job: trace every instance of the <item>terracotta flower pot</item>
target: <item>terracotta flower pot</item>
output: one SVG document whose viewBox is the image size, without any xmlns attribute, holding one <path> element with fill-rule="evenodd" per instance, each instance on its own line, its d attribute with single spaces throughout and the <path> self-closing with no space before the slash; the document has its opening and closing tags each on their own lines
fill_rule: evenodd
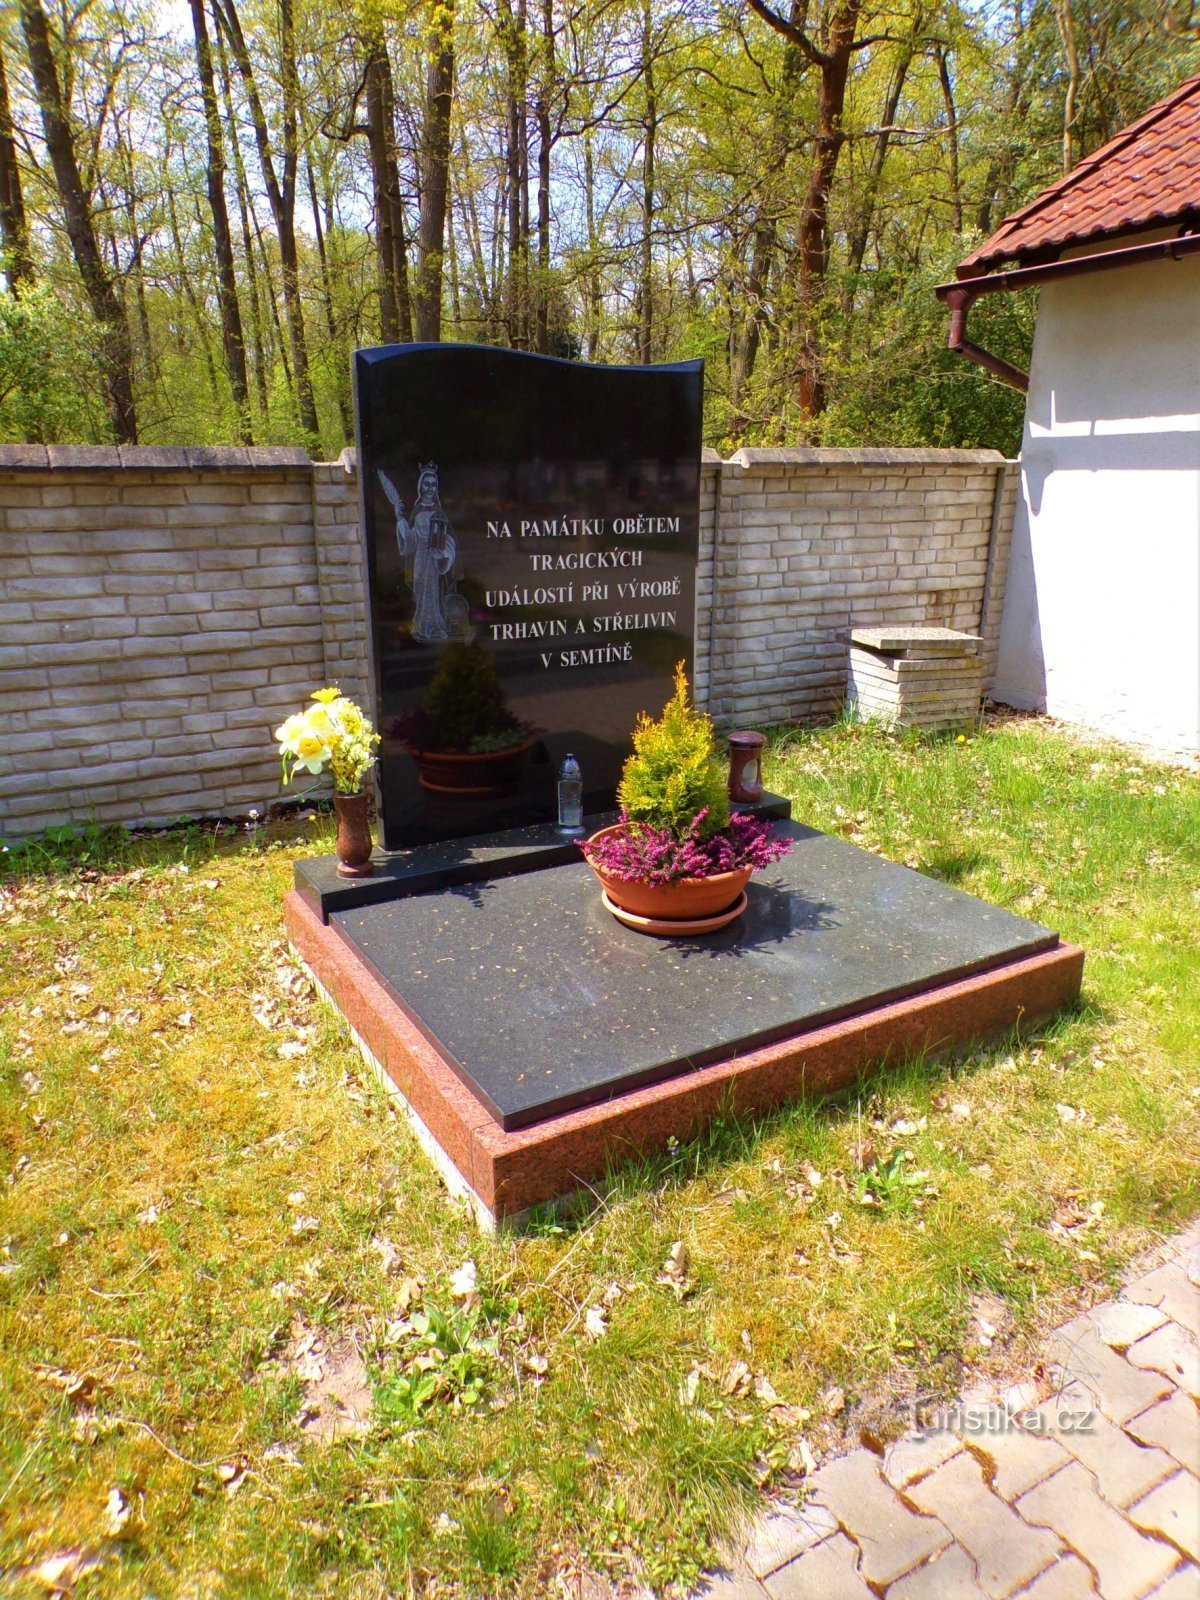
<svg viewBox="0 0 1200 1600">
<path fill-rule="evenodd" d="M 335 793 L 333 800 L 337 821 L 336 850 L 338 875 L 348 878 L 360 878 L 373 875 L 374 868 L 371 860 L 373 845 L 369 822 L 370 794 L 365 790 L 353 795 Z"/>
<path fill-rule="evenodd" d="M 409 752 L 417 766 L 419 781 L 423 788 L 434 793 L 469 795 L 490 795 L 519 781 L 525 756 L 536 741 L 531 737 L 510 749 L 477 753 L 423 751 L 410 747 Z"/>
<path fill-rule="evenodd" d="M 666 885 L 655 885 L 617 878 L 588 861 L 612 903 L 638 917 L 657 921 L 700 922 L 719 915 L 737 902 L 751 877 L 753 869 L 748 867 L 703 878 L 685 878 Z M 600 831 L 591 837 L 593 842 L 623 832 L 621 824 Z"/>
</svg>

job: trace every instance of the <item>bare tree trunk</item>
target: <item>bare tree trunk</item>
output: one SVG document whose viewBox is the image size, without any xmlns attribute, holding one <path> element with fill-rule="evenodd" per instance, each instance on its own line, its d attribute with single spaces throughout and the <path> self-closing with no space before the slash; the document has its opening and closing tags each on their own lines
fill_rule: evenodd
<svg viewBox="0 0 1200 1600">
<path fill-rule="evenodd" d="M 509 0 L 499 0 L 500 35 L 506 62 L 505 192 L 507 215 L 507 273 L 505 287 L 505 307 L 508 345 L 518 349 L 528 348 L 528 234 L 526 225 L 528 172 L 526 128 L 528 66 L 526 36 L 526 0 L 519 0 L 515 15 Z"/>
<path fill-rule="evenodd" d="M 258 286 L 258 276 L 248 206 L 248 189 L 240 145 L 236 136 L 229 68 L 222 35 L 217 24 L 215 37 L 216 55 L 221 81 L 222 101 L 226 122 L 231 131 L 231 144 L 240 229 L 249 298 L 251 339 L 255 384 L 261 417 L 265 425 L 268 417 L 269 398 L 261 303 Z"/>
<path fill-rule="evenodd" d="M 174 188 L 167 186 L 165 190 L 167 209 L 176 258 L 180 266 L 180 284 L 193 316 L 197 331 L 197 339 L 203 355 L 214 408 L 219 408 L 221 401 L 221 392 L 216 370 L 209 344 L 203 311 L 192 283 L 190 269 L 186 261 L 181 232 L 179 227 Z"/>
<path fill-rule="evenodd" d="M 638 358 L 643 363 L 649 363 L 653 356 L 654 315 L 653 292 L 653 254 L 652 245 L 655 210 L 655 168 L 658 109 L 655 80 L 652 29 L 653 14 L 651 0 L 642 0 L 641 67 L 644 95 L 642 126 L 642 155 L 641 236 L 638 299 Z"/>
<path fill-rule="evenodd" d="M 35 279 L 8 89 L 2 42 L 0 40 L 0 245 L 3 251 L 3 260 L 0 264 L 11 290 L 17 294 L 23 284 L 31 284 Z"/>
<path fill-rule="evenodd" d="M 1063 112 L 1062 153 L 1063 175 L 1070 173 L 1075 163 L 1074 128 L 1080 79 L 1080 67 L 1074 21 L 1071 9 L 1071 0 L 1054 0 L 1054 13 L 1068 69 L 1068 79 Z"/>
<path fill-rule="evenodd" d="M 848 314 L 853 304 L 855 281 L 860 271 L 873 224 L 879 188 L 901 95 L 914 54 L 922 19 L 919 8 L 914 17 L 911 32 L 903 45 L 894 65 L 869 162 L 865 189 L 859 218 L 850 235 L 847 246 L 847 276 L 843 299 L 843 310 Z"/>
<path fill-rule="evenodd" d="M 447 205 L 452 101 L 454 75 L 453 0 L 440 0 L 435 10 L 427 42 L 428 57 L 423 142 L 419 244 L 420 248 L 415 297 L 415 331 L 418 342 L 439 342 L 441 334 L 443 264 Z"/>
<path fill-rule="evenodd" d="M 322 301 L 327 332 L 331 347 L 336 349 L 340 342 L 337 331 L 333 303 L 332 284 L 320 207 L 310 152 L 306 152 L 306 173 L 311 207 L 313 216 L 321 280 Z M 339 380 L 334 387 L 343 442 L 349 442 L 354 434 L 349 400 Z"/>
<path fill-rule="evenodd" d="M 536 112 L 538 134 L 537 245 L 536 325 L 535 346 L 540 353 L 549 353 L 549 327 L 551 195 L 551 162 L 554 137 L 551 114 L 551 105 L 555 87 L 555 44 L 552 0 L 542 0 L 542 62 Z"/>
<path fill-rule="evenodd" d="M 212 222 L 224 359 L 239 417 L 239 436 L 245 444 L 253 444 L 244 337 L 238 300 L 231 234 L 225 195 L 225 163 L 223 137 L 215 89 L 212 55 L 205 18 L 204 0 L 189 0 L 190 5 L 207 138 L 206 186 Z"/>
<path fill-rule="evenodd" d="M 947 149 L 950 172 L 952 217 L 952 223 L 955 234 L 961 236 L 964 224 L 964 218 L 960 172 L 958 125 L 957 113 L 948 61 L 948 52 L 945 47 L 939 46 L 937 52 L 938 71 L 947 118 Z"/>
<path fill-rule="evenodd" d="M 588 360 L 594 362 L 599 352 L 602 294 L 599 267 L 599 242 L 595 211 L 595 168 L 591 128 L 584 133 L 584 161 L 586 217 L 588 248 L 588 263 L 585 275 L 585 297 L 588 310 L 585 348 Z"/>
<path fill-rule="evenodd" d="M 295 205 L 298 152 L 297 130 L 298 90 L 292 0 L 280 0 L 283 146 L 281 168 L 276 167 L 268 127 L 255 76 L 234 0 L 214 0 L 214 6 L 225 31 L 246 92 L 264 181 L 278 238 L 282 284 L 300 426 L 313 437 L 320 433 L 312 388 L 300 292 L 295 224 Z"/>
<path fill-rule="evenodd" d="M 367 132 L 376 220 L 376 247 L 379 284 L 381 333 L 382 342 L 411 341 L 412 333 L 403 209 L 396 158 L 394 92 L 390 63 L 382 31 L 376 29 L 367 40 L 368 56 L 365 75 L 367 110 Z"/>
<path fill-rule="evenodd" d="M 484 253 L 475 195 L 474 180 L 467 143 L 464 135 L 459 144 L 457 170 L 459 174 L 458 193 L 471 269 L 487 342 L 496 343 L 501 333 L 495 285 L 490 277 Z"/>
<path fill-rule="evenodd" d="M 796 338 L 795 391 L 801 416 L 813 420 L 825 409 L 825 388 L 821 331 L 829 258 L 828 225 L 830 194 L 845 136 L 842 122 L 850 62 L 854 53 L 862 0 L 837 0 L 822 36 L 825 43 L 818 48 L 799 21 L 785 19 L 761 0 L 749 0 L 752 10 L 778 32 L 799 46 L 804 56 L 819 69 L 817 113 L 813 158 L 797 241 L 800 266 Z"/>
<path fill-rule="evenodd" d="M 100 333 L 108 407 L 118 443 L 136 443 L 137 431 L 130 334 L 126 314 L 102 261 L 90 208 L 81 177 L 67 108 L 64 101 L 46 19 L 40 0 L 18 0 L 43 129 L 71 246 Z"/>
</svg>

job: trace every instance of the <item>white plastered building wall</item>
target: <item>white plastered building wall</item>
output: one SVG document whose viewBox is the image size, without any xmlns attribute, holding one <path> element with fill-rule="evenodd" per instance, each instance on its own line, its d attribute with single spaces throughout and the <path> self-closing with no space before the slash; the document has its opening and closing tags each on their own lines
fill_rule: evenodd
<svg viewBox="0 0 1200 1600">
<path fill-rule="evenodd" d="M 1200 257 L 1160 260 L 1049 283 L 1041 290 L 1021 456 L 1021 490 L 1016 508 L 994 696 L 1005 703 L 1050 714 L 1124 739 L 1175 749 L 1200 749 Z"/>
</svg>

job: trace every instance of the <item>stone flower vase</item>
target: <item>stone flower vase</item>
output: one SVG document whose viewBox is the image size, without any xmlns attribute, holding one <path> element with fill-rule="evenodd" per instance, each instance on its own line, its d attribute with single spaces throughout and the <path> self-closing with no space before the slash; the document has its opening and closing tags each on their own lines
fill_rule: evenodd
<svg viewBox="0 0 1200 1600">
<path fill-rule="evenodd" d="M 333 800 L 337 821 L 336 850 L 338 875 L 347 878 L 361 878 L 373 875 L 372 853 L 373 845 L 369 822 L 370 792 L 365 789 L 353 795 L 335 793 Z"/>
</svg>

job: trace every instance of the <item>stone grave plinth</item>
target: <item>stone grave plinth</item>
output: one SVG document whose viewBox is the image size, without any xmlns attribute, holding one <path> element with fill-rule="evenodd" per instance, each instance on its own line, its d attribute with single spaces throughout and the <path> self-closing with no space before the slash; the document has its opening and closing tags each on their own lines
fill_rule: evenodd
<svg viewBox="0 0 1200 1600">
<path fill-rule="evenodd" d="M 902 627 L 856 628 L 851 632 L 847 705 L 865 719 L 879 721 L 895 727 L 937 730 L 959 727 L 978 719 L 982 698 L 982 664 L 978 652 L 980 637 L 943 627 Z"/>
<path fill-rule="evenodd" d="M 483 1225 L 518 1224 L 531 1209 L 595 1184 L 620 1163 L 695 1135 L 719 1114 L 759 1115 L 796 1098 L 830 1095 L 918 1054 L 947 1050 L 1047 1018 L 1078 994 L 1084 953 L 1061 942 L 1053 931 L 797 822 L 780 820 L 793 853 L 750 881 L 745 913 L 723 931 L 696 938 L 654 939 L 625 927 L 604 909 L 591 869 L 548 826 L 419 848 L 384 859 L 374 880 L 338 881 L 330 862 L 299 862 L 285 911 L 290 941 L 322 990 L 340 1010 L 376 1075 L 394 1092 L 452 1192 L 468 1201 Z M 612 819 L 588 818 L 590 832 Z"/>
</svg>

